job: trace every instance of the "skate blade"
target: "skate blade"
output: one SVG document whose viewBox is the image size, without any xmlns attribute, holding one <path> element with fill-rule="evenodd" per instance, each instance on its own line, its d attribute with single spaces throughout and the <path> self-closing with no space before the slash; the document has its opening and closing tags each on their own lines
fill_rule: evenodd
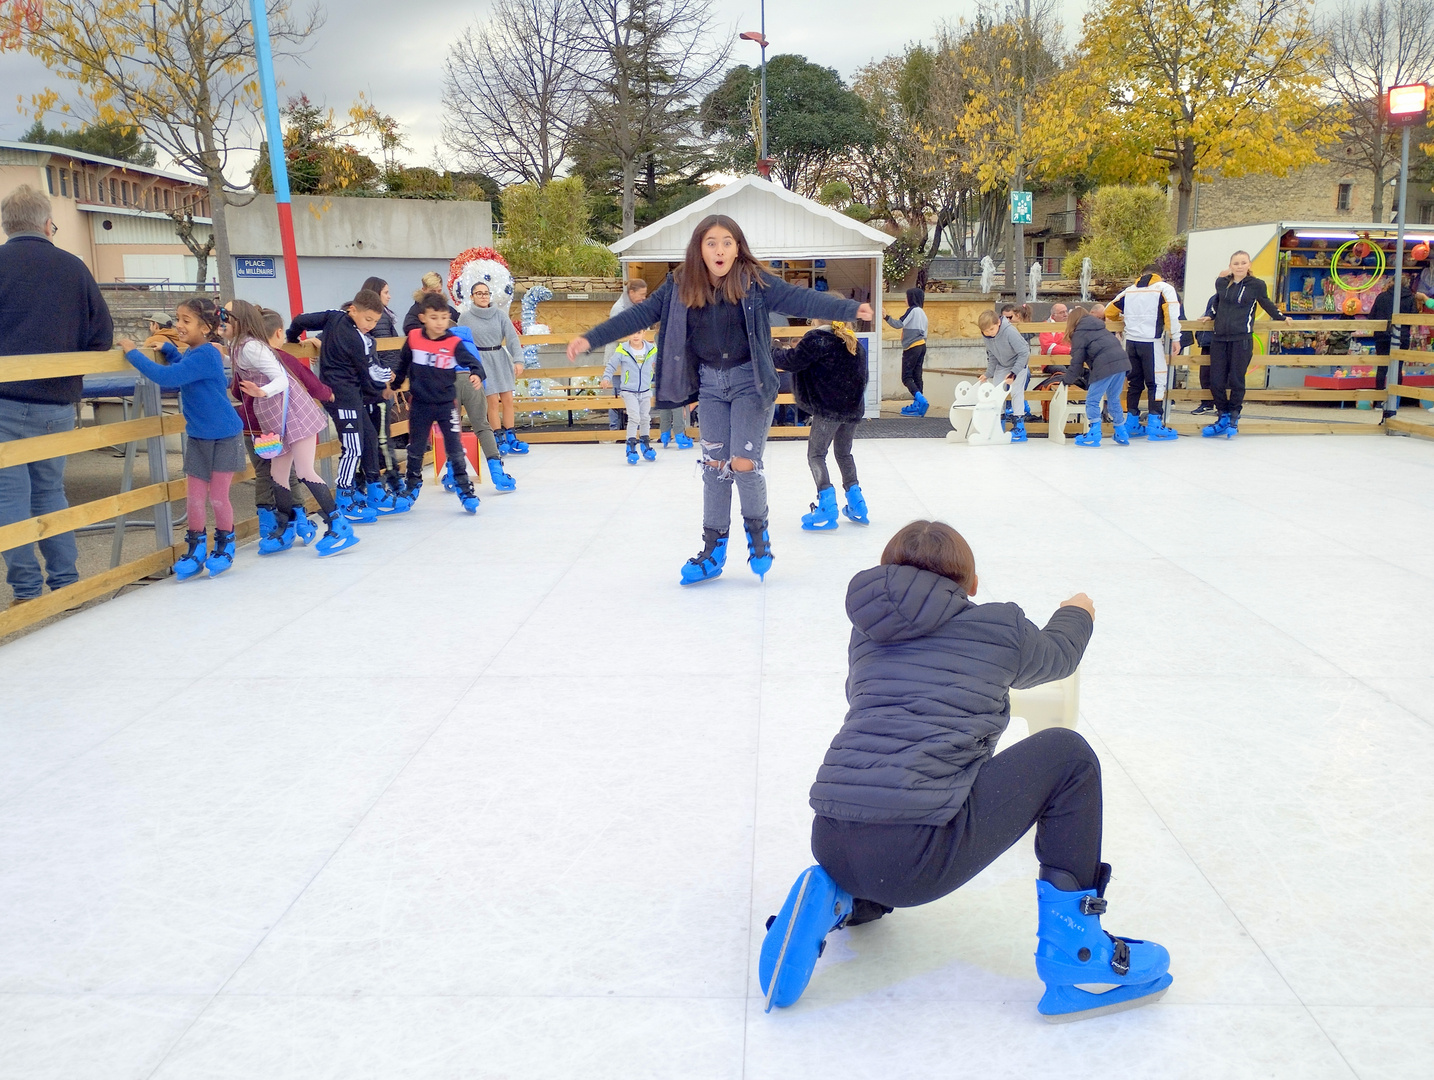
<svg viewBox="0 0 1434 1080">
<path fill-rule="evenodd" d="M 1056 1024 L 1073 1022 L 1135 1009 L 1158 1002 L 1169 989 L 1170 983 L 1151 993 L 1107 1004 L 1098 1005 L 1094 1008 L 1056 1014 L 1041 1014 L 1043 1019 L 1050 1023 Z M 1099 995 L 1092 995 L 1095 1000 L 1099 1000 Z"/>
</svg>

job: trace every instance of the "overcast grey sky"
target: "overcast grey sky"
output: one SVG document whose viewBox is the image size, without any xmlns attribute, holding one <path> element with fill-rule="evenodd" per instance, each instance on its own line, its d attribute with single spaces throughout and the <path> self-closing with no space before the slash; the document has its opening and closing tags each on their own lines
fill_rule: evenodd
<svg viewBox="0 0 1434 1080">
<path fill-rule="evenodd" d="M 362 91 L 381 110 L 397 116 L 412 143 L 411 164 L 432 164 L 440 142 L 441 47 L 435 48 L 433 13 L 427 8 L 423 18 L 414 18 L 414 9 L 392 0 L 328 0 L 328 19 L 301 63 L 281 63 L 282 96 L 301 92 L 342 112 Z M 772 54 L 792 51 L 837 70 L 846 78 L 868 61 L 901 50 L 907 43 L 931 38 L 939 22 L 973 14 L 976 0 L 902 0 L 898 3 L 863 0 L 767 0 L 767 32 Z M 66 87 L 29 56 L 5 53 L 0 54 L 0 102 L 17 100 L 50 84 L 63 92 Z M 716 0 L 718 18 L 737 32 L 759 27 L 760 0 Z M 491 2 L 447 5 L 444 13 L 455 31 L 489 14 Z M 17 139 L 31 120 L 6 107 L 0 111 L 0 139 Z M 733 54 L 736 62 L 756 63 L 760 52 L 752 43 L 738 42 Z M 1073 37 L 1085 2 L 1063 3 Z"/>
</svg>

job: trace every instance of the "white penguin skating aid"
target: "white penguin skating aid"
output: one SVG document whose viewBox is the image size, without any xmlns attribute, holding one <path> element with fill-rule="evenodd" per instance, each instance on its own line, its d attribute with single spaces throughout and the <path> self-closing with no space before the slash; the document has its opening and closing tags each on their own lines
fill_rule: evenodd
<svg viewBox="0 0 1434 1080">
<path fill-rule="evenodd" d="M 1001 419 L 1002 410 L 1009 395 L 1009 387 L 988 381 L 976 385 L 976 403 L 973 410 L 966 440 L 970 445 L 1000 445 L 1011 444 L 1012 433 L 1004 429 Z"/>
<path fill-rule="evenodd" d="M 1068 385 L 1062 381 L 1057 387 L 1049 404 L 1048 440 L 1062 445 L 1068 440 L 1064 429 L 1071 413 L 1071 408 L 1068 398 Z"/>
</svg>

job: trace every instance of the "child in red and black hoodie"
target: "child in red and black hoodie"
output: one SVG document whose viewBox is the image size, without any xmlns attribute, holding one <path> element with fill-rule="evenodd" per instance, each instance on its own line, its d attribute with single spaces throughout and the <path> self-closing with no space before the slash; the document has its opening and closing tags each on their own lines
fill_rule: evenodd
<svg viewBox="0 0 1434 1080">
<path fill-rule="evenodd" d="M 465 341 L 450 331 L 451 315 L 447 301 L 439 293 L 426 294 L 418 303 L 420 327 L 410 331 L 404 340 L 392 384 L 398 387 L 407 378 L 410 396 L 406 486 L 409 499 L 416 499 L 422 484 L 422 471 L 432 425 L 438 423 L 459 499 L 470 514 L 476 512 L 479 502 L 467 471 L 465 454 L 461 439 L 461 422 L 456 403 L 456 379 L 461 376 L 481 384 L 486 374 L 479 359 Z"/>
</svg>

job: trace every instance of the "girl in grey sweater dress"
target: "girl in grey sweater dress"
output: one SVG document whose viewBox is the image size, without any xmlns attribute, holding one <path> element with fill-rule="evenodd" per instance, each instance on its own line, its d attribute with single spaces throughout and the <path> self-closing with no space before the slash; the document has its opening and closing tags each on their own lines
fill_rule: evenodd
<svg viewBox="0 0 1434 1080">
<path fill-rule="evenodd" d="M 516 378 L 522 371 L 522 351 L 518 333 L 507 311 L 492 306 L 491 295 L 487 286 L 480 282 L 473 286 L 470 305 L 460 317 L 459 324 L 470 329 L 475 346 L 487 375 L 484 388 L 487 398 L 488 420 L 494 431 L 499 449 L 505 453 L 527 453 L 529 447 L 516 438 L 514 396 Z"/>
</svg>

